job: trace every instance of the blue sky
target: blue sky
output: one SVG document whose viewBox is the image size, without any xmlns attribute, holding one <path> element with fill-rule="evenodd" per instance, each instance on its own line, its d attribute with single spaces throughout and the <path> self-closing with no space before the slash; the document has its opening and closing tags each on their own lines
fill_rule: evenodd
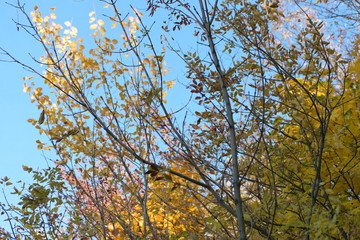
<svg viewBox="0 0 360 240">
<path fill-rule="evenodd" d="M 35 168 L 42 167 L 46 167 L 45 157 L 51 157 L 50 153 L 44 153 L 38 150 L 35 141 L 38 139 L 47 139 L 43 136 L 39 136 L 38 131 L 26 120 L 30 118 L 38 119 L 40 112 L 34 104 L 31 105 L 29 95 L 23 92 L 23 77 L 33 75 L 15 63 L 0 62 L 0 70 L 1 74 L 0 81 L 0 106 L 1 110 L 0 127 L 0 148 L 1 154 L 0 161 L 1 165 L 0 172 L 0 177 L 8 176 L 15 181 L 21 179 L 26 180 L 30 180 L 29 176 L 22 171 L 22 165 L 28 165 Z M 24 19 L 20 12 L 2 1 L 0 4 L 0 24 L 2 33 L 0 36 L 0 47 L 11 53 L 22 62 L 27 63 L 36 67 L 30 56 L 39 57 L 42 53 L 42 51 L 33 39 L 23 30 L 18 30 L 12 19 L 22 21 Z M 58 16 L 58 21 L 61 22 L 68 20 L 72 21 L 74 25 L 80 28 L 88 28 L 88 13 L 96 9 L 94 1 L 82 0 L 69 0 L 59 1 L 44 0 L 40 1 L 26 1 L 26 8 L 29 12 L 36 4 L 45 15 L 50 12 L 50 7 L 56 6 L 55 12 Z M 4 60 L 8 59 L 4 55 L 0 55 L 0 60 Z M 10 0 L 9 3 L 14 3 L 14 0 Z"/>
<path fill-rule="evenodd" d="M 35 104 L 31 104 L 28 94 L 23 92 L 23 77 L 33 75 L 15 63 L 0 62 L 0 88 L 1 92 L 0 99 L 1 114 L 0 123 L 0 147 L 1 153 L 0 162 L 2 166 L 0 169 L 0 178 L 7 176 L 15 180 L 23 179 L 27 179 L 28 175 L 22 172 L 22 165 L 28 165 L 35 168 L 46 166 L 45 156 L 51 157 L 50 153 L 37 150 L 36 139 L 47 139 L 43 136 L 40 136 L 38 132 L 31 124 L 27 122 L 27 119 L 32 118 L 38 119 L 40 113 Z M 0 47 L 4 49 L 21 61 L 32 66 L 37 67 L 36 63 L 33 62 L 30 55 L 38 58 L 43 52 L 39 45 L 22 29 L 18 31 L 13 19 L 17 21 L 24 22 L 24 17 L 15 9 L 2 1 L 0 4 L 0 24 L 2 33 L 0 36 Z M 28 12 L 32 10 L 34 5 L 38 5 L 41 12 L 46 15 L 53 11 L 57 16 L 56 21 L 60 23 L 67 21 L 71 21 L 73 26 L 77 27 L 81 36 L 86 38 L 89 26 L 89 12 L 94 11 L 99 12 L 99 17 L 103 4 L 99 4 L 99 1 L 93 0 L 65 0 L 61 1 L 49 0 L 36 1 L 23 1 Z M 4 55 L 0 55 L 0 60 L 4 60 L 8 59 Z M 55 11 L 50 10 L 51 7 L 56 7 Z M 10 4 L 17 1 L 10 0 Z"/>
<path fill-rule="evenodd" d="M 0 105 L 1 109 L 0 126 L 0 148 L 1 154 L 0 161 L 1 165 L 0 172 L 0 178 L 6 176 L 10 177 L 13 183 L 19 180 L 31 181 L 31 176 L 22 170 L 22 165 L 26 165 L 36 169 L 46 167 L 47 165 L 45 158 L 52 158 L 56 157 L 49 152 L 44 153 L 37 149 L 36 139 L 46 141 L 46 136 L 40 136 L 38 132 L 27 120 L 30 118 L 38 119 L 40 113 L 35 104 L 31 104 L 28 94 L 23 92 L 23 77 L 33 75 L 15 63 L 0 62 L 0 92 Z M 37 67 L 31 58 L 31 56 L 38 58 L 43 52 L 39 45 L 22 29 L 18 30 L 13 20 L 24 22 L 24 18 L 19 11 L 10 6 L 3 1 L 0 1 L 0 25 L 2 33 L 0 36 L 0 47 L 9 52 L 22 62 L 32 66 Z M 96 0 L 64 0 L 60 1 L 50 0 L 36 0 L 32 1 L 26 1 L 26 8 L 29 13 L 32 10 L 34 5 L 38 5 L 41 12 L 45 15 L 51 13 L 50 7 L 56 7 L 55 13 L 57 17 L 56 21 L 60 23 L 67 21 L 71 21 L 73 26 L 77 27 L 79 31 L 79 37 L 86 38 L 90 32 L 89 29 L 89 12 L 94 11 L 97 13 L 97 17 L 101 18 L 102 9 L 103 4 Z M 172 58 L 168 63 L 168 67 L 175 64 L 178 68 L 181 60 Z M 128 5 L 127 1 L 121 0 L 122 9 L 125 13 Z M 183 75 L 181 71 L 176 71 L 173 68 L 170 73 L 176 78 L 179 77 L 175 74 Z M 0 54 L 0 60 L 7 60 L 6 56 Z M 11 3 L 16 3 L 16 0 L 7 0 Z M 176 98 L 171 101 L 176 102 L 180 100 Z M 145 12 L 145 9 L 138 8 L 138 10 Z M 0 193 L 0 202 L 3 198 Z M 187 98 L 182 101 L 187 103 Z M 162 19 L 157 21 L 161 23 Z"/>
<path fill-rule="evenodd" d="M 22 170 L 22 166 L 26 165 L 36 169 L 47 168 L 46 158 L 56 158 L 51 152 L 43 152 L 37 149 L 36 139 L 46 141 L 47 137 L 39 135 L 38 131 L 27 121 L 30 118 L 38 119 L 40 113 L 35 104 L 31 104 L 29 95 L 23 92 L 23 77 L 33 75 L 17 64 L 0 61 L 0 106 L 1 110 L 0 125 L 0 149 L 1 153 L 0 162 L 0 178 L 7 176 L 13 183 L 21 180 L 28 183 L 32 180 L 31 175 Z M 5 1 L 0 1 L 0 26 L 1 30 L 0 39 L 0 46 L 22 62 L 35 67 L 39 67 L 31 58 L 31 56 L 38 58 L 43 52 L 39 45 L 22 29 L 18 30 L 13 20 L 17 21 L 24 22 L 24 18 L 17 10 L 5 3 Z M 28 1 L 24 0 L 28 13 L 32 10 L 34 5 L 38 5 L 41 12 L 46 15 L 51 12 L 50 7 L 56 7 L 57 22 L 62 23 L 66 21 L 71 21 L 73 25 L 79 29 L 79 35 L 85 38 L 89 27 L 88 21 L 89 19 L 88 14 L 92 11 L 100 12 L 103 4 L 99 5 L 99 1 L 93 0 L 64 0 L 60 1 L 48 0 Z M 0 227 L 8 228 L 8 223 L 3 221 L 4 218 L 0 216 Z M 18 202 L 10 195 L 6 194 L 8 199 L 13 203 Z M 8 60 L 5 55 L 0 55 L 0 60 Z M 2 192 L 0 192 L 0 201 L 3 203 L 4 199 Z M 16 3 L 16 0 L 7 0 L 11 3 Z M 7 188 L 5 193 L 9 192 L 12 188 Z"/>
</svg>

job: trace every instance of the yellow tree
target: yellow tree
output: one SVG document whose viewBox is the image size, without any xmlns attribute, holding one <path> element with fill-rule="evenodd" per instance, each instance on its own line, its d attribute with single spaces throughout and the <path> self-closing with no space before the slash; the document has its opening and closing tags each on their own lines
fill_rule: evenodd
<svg viewBox="0 0 360 240">
<path fill-rule="evenodd" d="M 68 239 L 72 238 L 121 239 L 352 239 L 359 234 L 358 224 L 359 192 L 358 180 L 359 160 L 358 150 L 359 122 L 359 60 L 357 47 L 351 54 L 346 49 L 357 45 L 351 42 L 356 35 L 339 43 L 335 36 L 340 36 L 343 29 L 334 29 L 329 19 L 320 16 L 317 6 L 326 9 L 332 7 L 320 1 L 315 5 L 306 1 L 237 1 L 233 0 L 215 1 L 148 0 L 148 11 L 155 16 L 161 8 L 170 17 L 163 24 L 164 35 L 161 39 L 164 46 L 154 42 L 151 31 L 143 22 L 143 15 L 134 9 L 132 16 L 122 15 L 117 2 L 110 0 L 105 3 L 107 17 L 98 20 L 92 12 L 89 19 L 94 45 L 87 45 L 70 22 L 56 24 L 56 15 L 42 16 L 37 6 L 28 16 L 20 3 L 17 7 L 28 17 L 28 23 L 19 25 L 31 33 L 46 52 L 40 60 L 43 69 L 22 65 L 35 73 L 35 78 L 26 78 L 25 91 L 29 93 L 41 112 L 39 119 L 29 120 L 33 125 L 49 137 L 49 143 L 38 142 L 39 149 L 55 151 L 58 159 L 54 161 L 54 167 L 42 173 L 26 168 L 38 182 L 30 186 L 27 192 L 15 190 L 22 200 L 19 207 L 2 208 L 8 213 L 15 212 L 24 217 L 13 219 L 21 226 L 7 235 L 16 237 L 17 232 L 36 238 Z M 181 95 L 190 96 L 189 101 L 176 112 L 166 99 L 179 97 L 171 88 L 179 81 L 169 79 L 164 61 L 171 52 L 176 53 L 185 64 L 187 81 Z M 173 31 L 183 31 L 187 27 L 194 29 L 193 35 L 186 39 L 198 48 L 188 51 L 175 48 L 171 41 Z M 39 220 L 41 215 L 46 216 L 46 224 Z M 14 62 L 21 63 L 3 50 Z M 338 18 L 345 23 L 350 19 Z"/>
<path fill-rule="evenodd" d="M 40 239 L 46 237 L 60 239 L 93 237 L 97 238 L 136 239 L 141 238 L 164 239 L 190 238 L 197 239 L 210 239 L 216 236 L 226 238 L 232 235 L 221 222 L 224 215 L 218 208 L 223 205 L 231 209 L 221 198 L 217 188 L 204 173 L 206 166 L 199 165 L 201 148 L 194 148 L 175 124 L 174 113 L 167 108 L 165 96 L 167 89 L 171 88 L 174 82 L 165 79 L 166 68 L 163 61 L 165 50 L 156 51 L 146 28 L 140 20 L 141 14 L 134 9 L 134 16 L 122 17 L 115 4 L 111 2 L 104 6 L 112 8 L 114 15 L 106 20 L 113 30 L 121 32 L 120 39 L 111 38 L 105 27 L 105 20 L 94 18 L 94 13 L 89 14 L 90 27 L 96 48 L 88 49 L 77 35 L 77 29 L 68 22 L 61 24 L 56 23 L 56 15 L 43 16 L 36 5 L 28 16 L 20 2 L 17 7 L 28 18 L 28 23 L 19 25 L 29 31 L 45 50 L 46 55 L 39 59 L 44 68 L 42 72 L 28 66 L 37 76 L 43 79 L 45 85 L 40 87 L 33 77 L 25 77 L 24 91 L 29 93 L 41 112 L 39 119 L 28 120 L 43 134 L 49 137 L 49 143 L 38 142 L 38 149 L 55 151 L 58 159 L 54 160 L 55 168 L 49 170 L 61 175 L 68 186 L 69 192 L 63 193 L 62 199 L 67 199 L 66 204 L 59 202 L 52 209 L 53 199 L 48 196 L 53 190 L 40 184 L 45 182 L 51 186 L 55 180 L 46 174 L 39 178 L 40 173 L 26 167 L 26 171 L 33 172 L 36 183 L 28 188 L 27 192 L 15 191 L 20 197 L 23 208 L 11 207 L 5 211 L 13 211 L 24 218 L 14 218 L 21 223 L 15 228 L 21 235 Z M 39 221 L 39 215 L 50 215 L 45 224 Z M 27 217 L 32 210 L 37 217 Z M 70 209 L 58 214 L 64 208 Z"/>
<path fill-rule="evenodd" d="M 199 1 L 198 8 L 184 1 L 160 1 L 151 1 L 153 14 L 161 6 L 171 10 L 170 14 L 180 20 L 175 22 L 173 29 L 179 29 L 185 25 L 195 25 L 201 30 L 196 32 L 208 49 L 209 60 L 205 56 L 199 57 L 196 53 L 186 55 L 189 66 L 189 76 L 194 79 L 194 92 L 199 94 L 200 103 L 219 107 L 215 110 L 209 106 L 209 111 L 198 114 L 203 120 L 213 123 L 215 119 L 226 119 L 228 127 L 225 131 L 231 136 L 231 131 L 234 127 L 238 146 L 237 157 L 231 156 L 232 162 L 239 158 L 239 175 L 232 180 L 239 181 L 242 199 L 236 199 L 236 192 L 234 188 L 234 203 L 241 205 L 247 211 L 236 215 L 238 223 L 242 222 L 242 214 L 250 233 L 254 227 L 261 234 L 251 233 L 254 240 L 261 237 L 318 239 L 322 238 L 347 239 L 358 235 L 358 229 L 350 227 L 356 225 L 356 213 L 358 206 L 358 190 L 354 186 L 359 159 L 357 151 L 358 127 L 358 112 L 351 116 L 353 125 L 349 127 L 346 119 L 359 105 L 359 93 L 356 86 L 357 82 L 351 62 L 355 57 L 345 50 L 353 47 L 351 41 L 356 34 L 351 36 L 349 40 L 338 41 L 337 37 L 343 38 L 342 29 L 333 30 L 334 25 L 326 16 L 322 19 L 316 7 L 329 10 L 334 6 L 318 2 L 318 6 L 306 2 L 288 1 L 223 1 L 217 6 L 217 2 Z M 232 114 L 239 114 L 235 126 L 226 111 L 228 101 L 232 109 Z M 358 10 L 356 3 L 341 6 L 343 12 L 350 12 Z M 341 213 L 340 202 L 354 207 Z M 355 18 L 342 18 L 337 15 L 337 20 L 353 22 Z M 339 221 L 341 214 L 345 219 L 351 211 L 347 223 Z M 219 109 L 220 117 L 216 118 L 215 111 Z M 345 156 L 340 156 L 340 152 L 344 152 Z M 215 104 L 223 102 L 223 106 Z M 204 128 L 200 132 L 204 136 Z M 216 126 L 219 132 L 219 122 Z M 265 234 L 260 229 L 266 229 Z"/>
</svg>

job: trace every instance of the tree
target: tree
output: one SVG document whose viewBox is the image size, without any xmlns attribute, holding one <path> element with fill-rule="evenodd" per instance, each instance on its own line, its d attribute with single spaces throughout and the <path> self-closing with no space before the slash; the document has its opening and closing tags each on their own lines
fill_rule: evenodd
<svg viewBox="0 0 360 240">
<path fill-rule="evenodd" d="M 332 4 L 321 1 L 315 4 L 295 1 L 200 1 L 196 2 L 148 0 L 148 10 L 152 16 L 159 11 L 166 11 L 169 17 L 162 26 L 164 33 L 159 44 L 141 14 L 133 8 L 133 16 L 121 15 L 117 1 L 106 2 L 107 11 L 104 19 L 97 19 L 90 13 L 90 28 L 93 32 L 94 45 L 87 45 L 77 35 L 77 29 L 68 22 L 61 25 L 55 22 L 55 13 L 43 17 L 37 6 L 28 16 L 20 2 L 16 7 L 28 18 L 28 23 L 18 24 L 32 35 L 47 53 L 39 59 L 44 71 L 22 64 L 45 83 L 27 77 L 25 89 L 41 111 L 40 118 L 28 120 L 41 132 L 49 136 L 49 143 L 38 142 L 39 149 L 55 151 L 58 158 L 44 173 L 25 168 L 34 174 L 35 183 L 26 190 L 14 190 L 21 198 L 20 207 L 3 205 L 3 210 L 14 223 L 9 237 L 27 236 L 38 239 L 310 239 L 350 239 L 359 235 L 358 209 L 360 200 L 358 139 L 359 133 L 359 63 L 358 48 L 347 52 L 348 46 L 356 46 L 355 34 L 339 43 L 335 37 L 344 29 L 328 29 L 327 18 L 321 19 L 318 8 L 331 10 Z M 169 70 L 164 61 L 173 51 L 185 63 L 187 83 L 182 91 L 190 96 L 188 103 L 176 111 L 166 100 L 173 97 L 171 88 L 179 80 L 169 80 L 166 74 Z M 164 35 L 193 28 L 195 52 L 175 48 Z M 3 50 L 13 62 L 22 63 Z M 354 10 L 357 5 L 347 4 Z M 121 37 L 115 39 L 113 31 Z M 338 18 L 345 22 L 349 18 Z M 22 217 L 14 217 L 13 212 Z"/>
</svg>

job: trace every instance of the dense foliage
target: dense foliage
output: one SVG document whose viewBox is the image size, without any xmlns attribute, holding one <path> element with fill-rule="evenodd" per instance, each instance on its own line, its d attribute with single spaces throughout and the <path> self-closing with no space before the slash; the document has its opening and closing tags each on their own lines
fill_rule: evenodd
<svg viewBox="0 0 360 240">
<path fill-rule="evenodd" d="M 15 186 L 13 193 L 21 199 L 18 205 L 2 204 L 3 214 L 7 215 L 11 230 L 2 232 L 5 239 L 273 239 L 354 239 L 360 235 L 360 167 L 359 163 L 360 109 L 360 60 L 357 37 L 359 4 L 355 1 L 237 0 L 209 1 L 147 0 L 148 18 L 134 8 L 132 14 L 122 13 L 118 1 L 108 0 L 105 5 L 103 19 L 96 18 L 94 12 L 89 13 L 93 44 L 78 36 L 78 30 L 69 21 L 59 25 L 54 12 L 44 17 L 37 5 L 29 15 L 20 3 L 16 7 L 27 17 L 28 23 L 17 23 L 32 35 L 46 53 L 39 60 L 43 67 L 22 65 L 34 73 L 34 77 L 25 77 L 25 89 L 41 111 L 40 118 L 28 120 L 42 133 L 49 137 L 49 142 L 38 142 L 38 149 L 55 152 L 57 157 L 52 167 L 37 172 L 25 165 L 23 169 L 33 174 L 34 183 L 20 188 Z M 169 16 L 161 24 L 162 34 L 147 26 L 148 19 L 157 18 L 158 14 Z M 175 57 L 184 64 L 166 67 L 165 60 Z M 174 80 L 171 71 L 187 72 Z M 12 61 L 22 64 L 9 53 L 1 49 Z M 187 43 L 183 44 L 184 39 L 176 37 L 177 32 L 186 36 Z M 8 178 L 2 178 L 3 184 L 12 185 Z"/>
</svg>

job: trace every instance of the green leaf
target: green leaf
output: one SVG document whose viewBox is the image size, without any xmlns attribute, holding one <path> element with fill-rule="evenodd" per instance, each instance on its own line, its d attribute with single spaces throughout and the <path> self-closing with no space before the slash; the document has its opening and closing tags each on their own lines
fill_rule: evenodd
<svg viewBox="0 0 360 240">
<path fill-rule="evenodd" d="M 45 110 L 42 110 L 42 111 L 39 118 L 38 123 L 40 125 L 44 122 L 45 118 Z"/>
</svg>

